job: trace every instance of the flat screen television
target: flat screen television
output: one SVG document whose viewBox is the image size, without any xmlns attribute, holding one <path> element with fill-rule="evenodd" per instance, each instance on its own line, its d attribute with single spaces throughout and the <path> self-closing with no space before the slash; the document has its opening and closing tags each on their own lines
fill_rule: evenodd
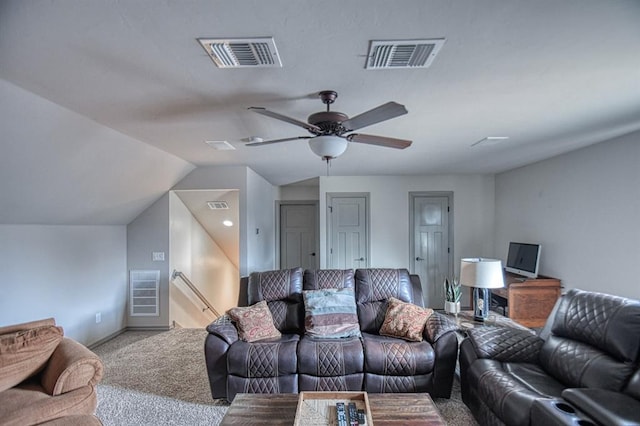
<svg viewBox="0 0 640 426">
<path fill-rule="evenodd" d="M 539 262 L 541 250 L 541 244 L 536 244 L 510 242 L 508 252 L 505 270 L 512 273 L 531 278 L 536 278 L 538 274 Z"/>
</svg>

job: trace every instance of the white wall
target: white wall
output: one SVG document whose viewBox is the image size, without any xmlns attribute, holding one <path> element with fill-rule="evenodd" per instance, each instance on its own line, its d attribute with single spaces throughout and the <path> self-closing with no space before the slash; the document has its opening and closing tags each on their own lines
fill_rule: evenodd
<svg viewBox="0 0 640 426">
<path fill-rule="evenodd" d="M 283 201 L 302 201 L 319 200 L 319 185 L 308 186 L 296 185 L 286 185 L 278 187 L 278 192 L 277 199 Z"/>
<path fill-rule="evenodd" d="M 320 219 L 321 267 L 326 267 L 326 194 L 337 192 L 370 192 L 371 267 L 383 267 L 410 268 L 409 225 L 409 192 L 448 191 L 453 192 L 454 230 L 454 269 L 458 275 L 460 257 L 477 256 L 489 257 L 493 256 L 494 176 L 476 175 L 435 175 L 433 176 L 373 176 L 351 177 L 320 177 Z"/>
<path fill-rule="evenodd" d="M 178 270 L 184 273 L 219 313 L 223 314 L 226 310 L 237 305 L 239 280 L 239 270 L 209 235 L 176 194 L 171 191 L 170 196 L 170 270 Z M 203 327 L 210 323 L 215 317 L 209 310 L 203 312 L 204 305 L 193 293 L 179 277 L 170 284 L 170 320 L 176 322 L 184 327 Z"/>
<path fill-rule="evenodd" d="M 543 245 L 539 273 L 561 279 L 565 289 L 578 288 L 615 294 L 640 299 L 640 286 L 636 272 L 640 257 L 640 131 L 502 174 L 496 175 L 496 251 L 504 261 L 509 241 L 538 242 Z"/>
<path fill-rule="evenodd" d="M 234 167 L 203 167 L 195 170 L 174 186 L 174 190 L 210 189 L 217 190 L 239 190 L 240 226 L 240 276 L 245 276 L 252 272 L 256 271 L 273 269 L 275 265 L 275 220 L 274 216 L 276 188 L 248 167 L 238 166 Z M 260 233 L 255 234 L 258 228 Z"/>
<path fill-rule="evenodd" d="M 276 188 L 263 178 L 252 170 L 247 167 L 247 185 L 246 196 L 247 220 L 246 224 L 247 232 L 247 269 L 242 271 L 244 276 L 252 272 L 276 269 L 275 257 L 276 249 L 275 222 L 275 206 Z"/>
<path fill-rule="evenodd" d="M 126 265 L 126 232 L 124 226 L 55 226 L 33 225 L 0 225 L 0 269 L 3 275 L 0 281 L 0 326 L 25 322 L 54 316 L 58 325 L 62 326 L 66 335 L 84 344 L 89 345 L 121 330 L 126 326 L 126 300 L 127 288 Z M 101 323 L 95 324 L 95 314 L 101 312 Z"/>
</svg>

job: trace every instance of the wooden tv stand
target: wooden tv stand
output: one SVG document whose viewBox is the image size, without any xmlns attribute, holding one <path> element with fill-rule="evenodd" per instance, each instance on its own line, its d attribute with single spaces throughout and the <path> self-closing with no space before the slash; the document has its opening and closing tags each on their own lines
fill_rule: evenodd
<svg viewBox="0 0 640 426">
<path fill-rule="evenodd" d="M 497 296 L 497 300 L 506 302 L 505 314 L 511 319 L 526 327 L 535 328 L 543 327 L 557 300 L 561 294 L 561 281 L 558 279 L 539 275 L 537 278 L 527 278 L 507 272 L 504 272 L 505 288 L 491 289 L 492 295 Z"/>
</svg>

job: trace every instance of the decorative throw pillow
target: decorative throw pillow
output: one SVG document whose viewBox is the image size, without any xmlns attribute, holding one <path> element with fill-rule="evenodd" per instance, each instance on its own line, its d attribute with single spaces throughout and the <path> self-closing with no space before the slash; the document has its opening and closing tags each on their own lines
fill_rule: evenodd
<svg viewBox="0 0 640 426">
<path fill-rule="evenodd" d="M 404 302 L 398 299 L 391 297 L 388 302 L 388 305 L 384 321 L 379 331 L 380 335 L 401 338 L 410 341 L 423 341 L 423 332 L 427 319 L 433 314 L 433 310 L 429 308 L 425 308 L 409 303 Z"/>
<path fill-rule="evenodd" d="M 269 309 L 266 301 L 262 301 L 248 307 L 238 307 L 228 310 L 227 313 L 236 324 L 238 331 L 239 338 L 247 342 L 253 342 L 264 339 L 281 337 L 281 332 L 274 326 L 273 317 Z"/>
<path fill-rule="evenodd" d="M 359 326 L 353 288 L 343 288 L 341 289 L 329 289 L 304 291 L 303 295 L 305 307 L 305 326 L 306 334 L 313 337 L 334 338 L 361 337 Z"/>
<path fill-rule="evenodd" d="M 42 370 L 63 337 L 63 332 L 61 327 L 50 325 L 0 335 L 0 392 L 13 387 Z"/>
</svg>

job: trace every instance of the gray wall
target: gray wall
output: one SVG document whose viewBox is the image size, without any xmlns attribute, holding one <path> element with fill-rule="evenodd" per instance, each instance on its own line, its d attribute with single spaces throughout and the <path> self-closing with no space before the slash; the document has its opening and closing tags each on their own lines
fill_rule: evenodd
<svg viewBox="0 0 640 426">
<path fill-rule="evenodd" d="M 635 271 L 640 261 L 640 131 L 495 176 L 496 178 L 496 252 L 504 261 L 509 241 L 537 242 L 543 245 L 539 273 L 561 279 L 565 287 L 605 292 L 640 299 L 640 286 Z"/>
<path fill-rule="evenodd" d="M 169 229 L 169 193 L 167 193 L 146 210 L 127 226 L 127 270 L 129 274 L 131 270 L 160 270 L 159 308 L 160 314 L 156 316 L 132 316 L 127 313 L 128 317 L 127 325 L 131 327 L 166 328 L 170 326 L 169 303 L 169 260 L 170 252 Z M 153 261 L 152 252 L 163 252 L 165 261 Z"/>
<path fill-rule="evenodd" d="M 126 325 L 126 298 L 127 288 L 126 265 L 126 232 L 124 226 L 54 226 L 32 225 L 0 225 L 0 268 L 2 275 L 0 282 L 0 326 L 30 321 L 53 316 L 64 329 L 65 335 L 89 345 L 123 329 Z M 97 325 L 95 317 L 97 312 L 101 313 L 101 322 Z"/>
</svg>

